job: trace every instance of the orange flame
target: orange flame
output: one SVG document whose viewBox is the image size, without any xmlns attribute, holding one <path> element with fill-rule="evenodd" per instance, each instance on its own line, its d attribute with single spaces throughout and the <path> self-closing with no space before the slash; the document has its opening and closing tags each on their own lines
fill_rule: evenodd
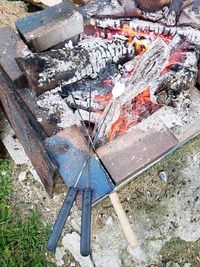
<svg viewBox="0 0 200 267">
<path fill-rule="evenodd" d="M 135 31 L 132 29 L 131 29 L 129 25 L 125 24 L 124 26 L 123 24 L 122 34 L 126 35 L 124 36 L 134 37 L 135 35 Z"/>
<path fill-rule="evenodd" d="M 132 29 L 131 29 L 129 25 L 125 24 L 122 29 L 122 34 L 128 37 L 129 39 L 128 38 L 129 43 L 133 43 L 135 50 L 137 54 L 140 54 L 147 51 L 148 49 L 149 48 L 147 39 L 145 38 L 141 32 L 140 33 L 135 31 Z"/>
</svg>

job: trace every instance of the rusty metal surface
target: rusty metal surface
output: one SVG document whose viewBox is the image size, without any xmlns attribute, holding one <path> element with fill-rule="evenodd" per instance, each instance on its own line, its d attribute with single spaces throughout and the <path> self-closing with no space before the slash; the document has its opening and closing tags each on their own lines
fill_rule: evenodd
<svg viewBox="0 0 200 267">
<path fill-rule="evenodd" d="M 85 153 L 87 153 L 89 152 L 88 145 L 85 138 L 84 137 L 82 133 L 77 125 L 72 125 L 72 126 L 65 129 L 57 133 L 57 136 L 63 138 L 67 140 L 70 140 L 70 143 L 75 147 L 81 151 Z"/>
<path fill-rule="evenodd" d="M 134 129 L 133 130 L 115 139 L 114 141 L 99 148 L 97 151 L 103 163 L 112 177 L 113 180 L 118 184 L 124 181 L 125 179 L 138 172 L 170 150 L 172 148 L 178 144 L 178 140 L 176 138 L 169 130 L 165 129 L 161 131 L 155 131 L 151 129 L 145 131 Z"/>
</svg>

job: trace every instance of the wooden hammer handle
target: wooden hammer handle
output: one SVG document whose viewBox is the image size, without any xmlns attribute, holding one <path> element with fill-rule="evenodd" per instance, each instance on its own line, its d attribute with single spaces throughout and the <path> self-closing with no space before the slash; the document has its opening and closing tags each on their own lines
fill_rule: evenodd
<svg viewBox="0 0 200 267">
<path fill-rule="evenodd" d="M 135 234 L 132 229 L 129 221 L 125 213 L 121 203 L 118 196 L 117 192 L 112 192 L 109 196 L 112 204 L 114 208 L 120 222 L 120 224 L 128 242 L 130 246 L 130 247 L 134 247 L 138 245 L 138 242 Z"/>
</svg>

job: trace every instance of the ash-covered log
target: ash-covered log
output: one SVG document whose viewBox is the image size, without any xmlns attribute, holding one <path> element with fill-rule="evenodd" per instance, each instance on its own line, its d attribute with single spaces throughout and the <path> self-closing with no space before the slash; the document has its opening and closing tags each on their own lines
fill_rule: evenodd
<svg viewBox="0 0 200 267">
<path fill-rule="evenodd" d="M 164 69 L 163 69 L 159 78 L 156 82 L 155 86 L 152 87 L 151 94 L 155 96 L 157 103 L 162 104 L 173 106 L 177 106 L 181 105 L 185 98 L 189 98 L 190 94 L 190 90 L 194 88 L 196 82 L 198 71 L 198 60 L 200 51 L 200 47 L 196 45 L 191 44 L 186 41 L 176 47 L 171 53 L 167 64 Z"/>
<path fill-rule="evenodd" d="M 118 0 L 112 0 L 109 4 L 105 5 L 102 9 L 98 11 L 95 15 L 101 17 L 106 17 L 104 16 L 110 17 L 110 14 L 112 14 L 112 17 L 118 17 L 139 18 L 144 19 L 156 22 L 162 23 L 168 26 L 174 26 L 178 24 L 181 25 L 185 25 L 194 26 L 194 14 L 192 16 L 192 12 L 189 12 L 188 16 L 182 16 L 182 12 L 183 14 L 189 6 L 194 7 L 196 3 L 199 3 L 199 0 L 157 0 L 153 1 L 149 0 L 122 0 L 116 1 Z M 195 16 L 197 21 L 199 21 L 198 16 Z M 111 4 L 114 2 L 119 2 L 115 4 Z M 118 6 L 120 2 L 121 6 Z M 196 23 L 197 27 L 199 23 Z M 109 11 L 112 10 L 112 12 Z"/>
<path fill-rule="evenodd" d="M 125 90 L 123 94 L 115 101 L 113 101 L 109 112 L 108 113 L 107 107 L 104 112 L 103 121 L 105 119 L 103 126 L 99 129 L 99 133 L 98 137 L 100 142 L 106 142 L 110 133 L 113 124 L 119 119 L 121 111 L 121 107 L 126 103 L 133 99 L 136 96 L 144 90 L 151 84 L 158 79 L 160 71 L 161 71 L 165 64 L 170 52 L 169 46 L 164 43 L 161 39 L 157 39 L 153 44 L 149 50 L 144 55 L 140 55 L 134 58 L 130 65 L 131 65 L 130 69 L 134 68 L 133 74 L 132 74 L 131 78 L 120 79 L 120 83 L 125 84 Z M 101 125 L 101 123 L 98 124 Z"/>
<path fill-rule="evenodd" d="M 95 24 L 97 28 L 98 27 L 104 29 L 110 29 L 118 31 L 119 29 L 123 30 L 124 26 L 124 25 L 128 25 L 133 31 L 141 31 L 148 34 L 150 33 L 154 33 L 157 35 L 173 36 L 177 34 L 184 36 L 187 40 L 196 44 L 200 43 L 200 31 L 196 29 L 189 27 L 179 27 L 181 26 L 171 27 L 165 26 L 159 23 L 147 21 L 133 18 L 135 19 L 129 19 L 121 18 L 115 19 L 107 18 L 103 18 L 101 19 L 97 18 L 91 20 L 92 24 Z"/>
<path fill-rule="evenodd" d="M 113 84 L 113 77 L 119 74 L 119 70 L 115 63 L 110 63 L 104 68 L 99 72 L 98 79 L 93 79 L 89 78 L 83 79 L 75 84 L 66 85 L 62 87 L 62 90 L 58 92 L 64 100 L 65 100 L 69 107 L 76 109 L 78 105 L 78 108 L 88 112 L 95 111 L 103 111 L 105 107 L 105 102 L 107 98 L 108 94 L 110 94 L 112 90 Z M 74 105 L 73 97 L 74 99 L 75 97 L 76 105 Z M 102 98 L 101 100 L 100 102 L 100 98 Z M 91 92 L 91 97 L 90 95 Z"/>
<path fill-rule="evenodd" d="M 195 49 L 195 47 L 188 43 L 183 36 L 176 36 L 169 45 L 168 45 L 160 39 L 155 40 L 147 52 L 134 58 L 131 62 L 128 63 L 131 71 L 131 77 L 126 77 L 119 80 L 121 84 L 125 84 L 125 92 L 115 101 L 113 101 L 107 116 L 103 116 L 103 121 L 105 118 L 104 126 L 100 129 L 99 140 L 101 142 L 105 142 L 112 139 L 116 135 L 118 124 L 120 124 L 127 130 L 141 120 L 138 116 L 134 117 L 135 112 L 131 109 L 135 109 L 135 98 L 142 92 L 146 92 L 148 88 L 150 90 L 151 98 L 155 103 L 175 106 L 182 103 L 183 98 L 189 97 L 189 90 L 194 87 L 197 75 L 198 53 Z M 155 106 L 148 101 L 150 113 L 156 110 L 158 106 Z M 149 111 L 147 113 L 138 111 L 144 118 L 148 115 Z M 107 115 L 109 104 L 103 113 Z M 145 95 L 140 97 L 146 97 Z M 115 132 L 113 134 L 113 128 Z"/>
<path fill-rule="evenodd" d="M 25 72 L 27 78 L 30 86 L 39 94 L 63 84 L 69 84 L 80 80 L 85 77 L 89 76 L 96 77 L 100 70 L 105 67 L 108 62 L 118 62 L 119 60 L 134 54 L 134 49 L 132 45 L 128 43 L 126 38 L 115 38 L 112 40 L 107 40 L 100 38 L 91 37 L 79 42 L 76 46 L 70 45 L 58 50 L 53 50 L 17 59 L 18 64 L 22 67 Z"/>
</svg>

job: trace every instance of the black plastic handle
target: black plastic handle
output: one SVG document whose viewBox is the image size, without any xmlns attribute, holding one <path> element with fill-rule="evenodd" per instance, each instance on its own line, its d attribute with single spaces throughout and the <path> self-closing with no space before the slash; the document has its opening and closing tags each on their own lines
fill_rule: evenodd
<svg viewBox="0 0 200 267">
<path fill-rule="evenodd" d="M 92 189 L 90 188 L 85 188 L 83 191 L 82 205 L 82 209 L 81 228 L 81 235 L 80 252 L 82 256 L 88 256 L 90 253 L 90 248 L 91 230 L 91 219 L 92 193 Z"/>
<path fill-rule="evenodd" d="M 64 201 L 54 226 L 48 241 L 47 246 L 47 250 L 51 251 L 55 251 L 57 244 L 65 224 L 69 215 L 70 215 L 70 211 L 72 207 L 75 200 L 76 196 L 79 190 L 73 187 L 70 187 L 67 195 Z"/>
</svg>

